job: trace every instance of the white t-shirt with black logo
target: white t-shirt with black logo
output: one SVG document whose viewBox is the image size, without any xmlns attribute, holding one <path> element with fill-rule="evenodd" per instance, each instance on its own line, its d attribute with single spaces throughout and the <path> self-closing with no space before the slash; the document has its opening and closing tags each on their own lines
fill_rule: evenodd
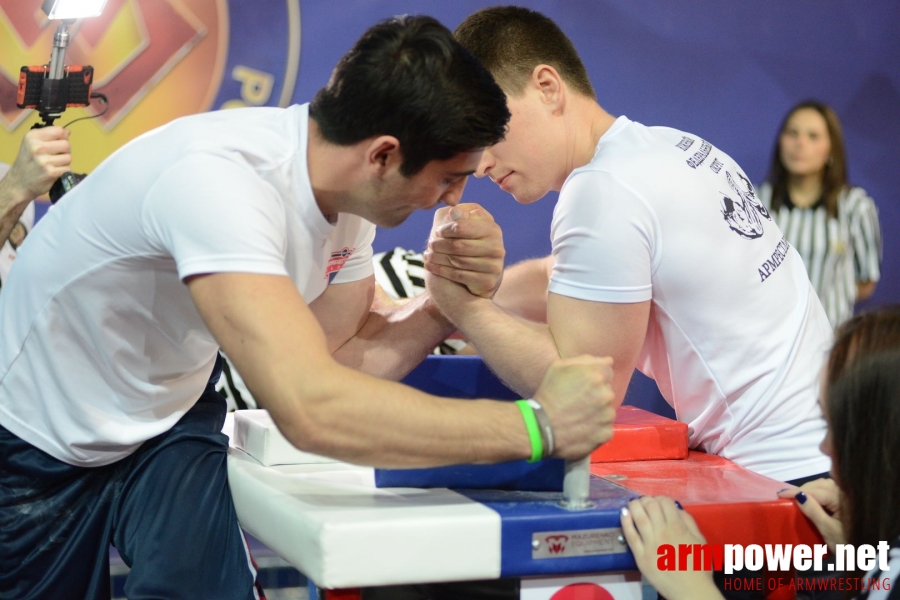
<svg viewBox="0 0 900 600">
<path fill-rule="evenodd" d="M 596 302 L 631 303 L 652 300 L 648 329 L 637 367 L 655 380 L 680 420 L 689 425 L 691 446 L 730 459 L 751 470 L 783 481 L 828 471 L 831 461 L 817 449 L 825 434 L 825 423 L 818 405 L 818 377 L 831 343 L 831 326 L 812 288 L 801 260 L 758 199 L 746 175 L 729 156 L 697 136 L 668 128 L 644 126 L 621 116 L 599 142 L 591 163 L 574 171 L 565 182 L 553 217 L 552 236 L 555 264 L 550 285 L 551 293 Z"/>
<path fill-rule="evenodd" d="M 341 214 L 336 224 L 328 223 L 315 202 L 307 169 L 308 106 L 284 108 L 237 109 L 186 117 L 139 137 L 115 153 L 67 195 L 30 234 L 0 298 L 0 426 L 69 465 L 100 466 L 125 457 L 145 441 L 171 428 L 200 396 L 210 378 L 218 347 L 193 304 L 183 279 L 194 274 L 240 272 L 290 276 L 308 304 L 329 285 L 370 277 L 374 225 L 355 216 Z"/>
</svg>

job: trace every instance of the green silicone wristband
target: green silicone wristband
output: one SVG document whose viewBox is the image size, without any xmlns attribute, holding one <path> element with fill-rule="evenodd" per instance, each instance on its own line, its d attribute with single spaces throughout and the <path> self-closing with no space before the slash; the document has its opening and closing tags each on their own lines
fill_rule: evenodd
<svg viewBox="0 0 900 600">
<path fill-rule="evenodd" d="M 522 414 L 528 434 L 532 450 L 532 454 L 530 458 L 527 462 L 534 463 L 542 460 L 544 452 L 543 444 L 539 425 L 533 409 L 526 400 L 518 400 L 516 403 Z"/>
</svg>

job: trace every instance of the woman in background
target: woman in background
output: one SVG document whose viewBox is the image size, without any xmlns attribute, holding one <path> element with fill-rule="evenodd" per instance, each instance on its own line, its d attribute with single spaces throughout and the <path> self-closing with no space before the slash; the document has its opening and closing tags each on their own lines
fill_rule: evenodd
<svg viewBox="0 0 900 600">
<path fill-rule="evenodd" d="M 855 303 L 871 296 L 880 277 L 881 237 L 876 206 L 864 189 L 848 185 L 843 138 L 840 123 L 835 113 L 829 106 L 817 101 L 805 101 L 792 108 L 783 121 L 774 149 L 768 178 L 758 191 L 759 198 L 773 216 L 788 240 L 801 255 L 813 285 L 825 309 L 832 326 L 836 327 L 852 316 Z"/>
</svg>

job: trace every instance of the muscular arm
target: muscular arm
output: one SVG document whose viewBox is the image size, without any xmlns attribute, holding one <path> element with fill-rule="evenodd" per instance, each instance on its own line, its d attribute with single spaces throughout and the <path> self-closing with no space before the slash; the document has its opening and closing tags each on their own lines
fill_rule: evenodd
<svg viewBox="0 0 900 600">
<path fill-rule="evenodd" d="M 562 357 L 578 354 L 588 354 L 596 356 L 612 356 L 614 361 L 612 386 L 615 394 L 615 403 L 618 407 L 623 401 L 645 338 L 648 324 L 651 301 L 624 304 L 586 301 L 550 293 L 548 311 L 548 321 Z"/>
<path fill-rule="evenodd" d="M 531 445 L 518 408 L 512 403 L 487 400 L 452 400 L 428 395 L 407 386 L 376 378 L 337 363 L 331 356 L 325 334 L 289 278 L 281 276 L 232 273 L 193 276 L 187 280 L 191 296 L 207 326 L 241 373 L 251 392 L 267 407 L 277 425 L 291 443 L 308 451 L 366 465 L 408 467 L 497 462 L 520 459 L 531 455 Z M 600 359 L 584 356 L 553 363 L 534 397 L 542 403 L 554 427 L 555 457 L 579 460 L 611 437 L 614 414 L 609 364 Z"/>
<path fill-rule="evenodd" d="M 534 322 L 545 323 L 547 319 L 547 292 L 550 276 L 553 266 L 553 256 L 528 260 L 515 264 L 504 271 L 502 282 L 494 297 L 494 302 L 508 312 Z"/>
<path fill-rule="evenodd" d="M 265 405 L 286 437 L 299 448 L 353 462 L 377 466 L 409 467 L 444 464 L 493 462 L 526 458 L 530 453 L 529 441 L 517 407 L 512 404 L 485 400 L 459 401 L 434 397 L 399 384 L 378 379 L 342 365 L 332 358 L 325 333 L 290 280 L 286 277 L 233 273 L 193 276 L 188 282 L 190 293 L 207 326 L 243 376 L 251 392 Z"/>
<path fill-rule="evenodd" d="M 461 310 L 452 313 L 451 317 L 465 337 L 475 345 L 486 363 L 509 387 L 525 398 L 532 397 L 549 365 L 560 355 L 548 325 L 526 320 L 506 312 L 488 299 L 472 299 Z"/>
<path fill-rule="evenodd" d="M 339 363 L 385 379 L 400 379 L 425 358 L 431 350 L 456 329 L 441 313 L 427 293 L 401 303 L 372 302 L 375 289 L 374 276 L 361 281 L 332 285 L 318 298 L 310 304 L 310 308 L 324 330 L 329 350 Z"/>
<path fill-rule="evenodd" d="M 451 254 L 459 249 L 448 241 L 433 238 L 426 253 L 427 286 L 441 307 L 467 339 L 473 343 L 493 370 L 516 392 L 527 397 L 533 394 L 549 364 L 556 358 L 583 355 L 613 358 L 615 407 L 623 401 L 646 332 L 651 301 L 624 304 L 585 301 L 548 293 L 548 286 L 554 260 L 552 256 L 523 262 L 507 270 L 493 303 L 485 299 L 474 297 L 453 281 L 456 277 Z"/>
<path fill-rule="evenodd" d="M 479 349 L 485 361 L 516 392 L 526 397 L 533 395 L 549 365 L 557 358 L 584 355 L 613 358 L 613 386 L 615 407 L 623 401 L 646 331 L 649 314 L 650 301 L 630 304 L 617 304 L 583 301 L 549 293 L 548 310 L 548 324 L 535 323 L 512 315 L 484 299 L 470 301 L 451 316 L 461 330 Z"/>
<path fill-rule="evenodd" d="M 427 292 L 410 300 L 398 303 L 374 302 L 375 282 L 373 277 L 351 283 L 332 285 L 310 305 L 326 334 L 329 349 L 340 363 L 383 378 L 401 379 L 438 344 L 455 331 L 455 326 L 441 313 Z M 456 277 L 474 294 L 490 297 L 498 285 L 502 271 L 504 253 L 501 230 L 487 211 L 475 204 L 462 204 L 436 210 L 434 235 L 465 235 L 468 255 L 457 262 Z"/>
</svg>

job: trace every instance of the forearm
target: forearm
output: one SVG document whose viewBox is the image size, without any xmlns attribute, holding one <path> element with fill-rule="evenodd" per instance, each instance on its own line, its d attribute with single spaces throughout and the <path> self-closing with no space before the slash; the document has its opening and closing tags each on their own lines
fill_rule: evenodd
<svg viewBox="0 0 900 600">
<path fill-rule="evenodd" d="M 530 456 L 530 441 L 517 405 L 508 402 L 451 400 L 434 397 L 400 384 L 376 378 L 336 363 L 328 348 L 325 334 L 310 309 L 304 304 L 292 281 L 288 277 L 239 273 L 220 273 L 189 278 L 187 282 L 192 298 L 209 329 L 239 371 L 252 394 L 269 412 L 285 436 L 300 449 L 362 464 L 405 467 L 513 460 Z"/>
<path fill-rule="evenodd" d="M 271 384 L 260 392 L 265 403 L 268 394 L 274 394 L 282 400 L 266 403 L 286 437 L 299 448 L 345 461 L 379 467 L 410 468 L 453 464 L 498 462 L 528 458 L 530 454 L 530 443 L 519 410 L 513 403 L 484 400 L 454 400 L 431 396 L 404 385 L 375 378 L 332 362 L 316 370 L 317 376 L 312 383 L 283 373 L 268 380 Z M 283 382 L 295 381 L 293 386 Z"/>
<path fill-rule="evenodd" d="M 334 358 L 342 364 L 382 378 L 396 380 L 402 378 L 425 358 L 438 344 L 455 331 L 454 325 L 447 320 L 426 293 L 408 301 L 390 305 L 384 303 L 370 311 L 366 321 L 357 333 L 333 353 Z"/>
<path fill-rule="evenodd" d="M 554 339 L 547 325 L 526 320 L 510 314 L 488 300 L 478 300 L 473 302 L 455 318 L 460 332 L 477 347 L 484 360 L 497 375 L 511 388 L 523 397 L 532 397 L 540 384 L 548 367 L 560 356 Z"/>
<path fill-rule="evenodd" d="M 12 183 L 6 178 L 0 180 L 0 245 L 6 241 L 31 199 L 24 197 L 19 191 L 14 188 Z"/>
</svg>

